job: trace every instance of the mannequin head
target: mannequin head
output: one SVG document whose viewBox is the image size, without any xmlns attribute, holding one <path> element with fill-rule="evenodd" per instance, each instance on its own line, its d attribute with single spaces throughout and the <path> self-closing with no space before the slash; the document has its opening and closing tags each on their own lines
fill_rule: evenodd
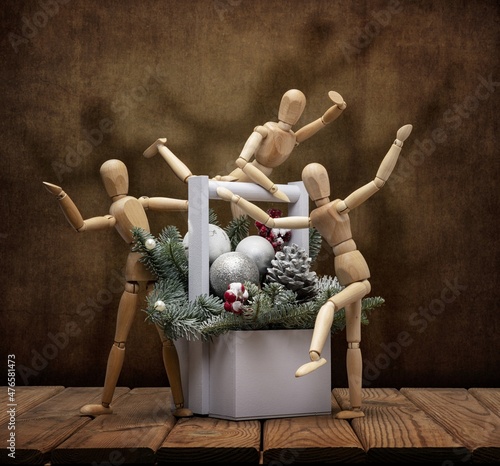
<svg viewBox="0 0 500 466">
<path fill-rule="evenodd" d="M 318 163 L 310 163 L 303 168 L 302 175 L 302 179 L 310 198 L 319 206 L 329 202 L 330 190 L 330 186 L 329 177 L 326 168 L 322 165 Z"/>
<path fill-rule="evenodd" d="M 299 90 L 295 89 L 291 89 L 284 94 L 281 100 L 278 116 L 279 121 L 286 123 L 292 126 L 298 121 L 305 107 L 306 103 L 306 98 L 304 94 Z"/>
<path fill-rule="evenodd" d="M 128 172 L 126 166 L 122 161 L 116 159 L 112 159 L 102 163 L 100 170 L 101 177 L 107 193 L 112 198 L 119 196 L 124 196 L 128 194 L 129 183 Z"/>
</svg>

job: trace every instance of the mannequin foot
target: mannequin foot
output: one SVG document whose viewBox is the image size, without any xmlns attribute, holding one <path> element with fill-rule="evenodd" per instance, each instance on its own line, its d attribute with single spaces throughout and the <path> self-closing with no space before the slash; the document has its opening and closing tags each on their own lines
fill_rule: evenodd
<svg viewBox="0 0 500 466">
<path fill-rule="evenodd" d="M 173 415 L 178 418 L 192 417 L 193 416 L 193 412 L 189 409 L 180 407 L 181 408 L 177 408 L 173 411 Z"/>
<path fill-rule="evenodd" d="M 106 414 L 112 414 L 113 410 L 110 406 L 106 407 L 101 404 L 89 404 L 84 406 L 80 409 L 80 413 L 83 415 L 87 415 L 96 416 Z"/>
<path fill-rule="evenodd" d="M 352 419 L 357 418 L 364 417 L 364 413 L 358 408 L 359 409 L 349 410 L 345 410 L 338 412 L 335 416 L 335 418 L 340 419 Z"/>
<path fill-rule="evenodd" d="M 309 362 L 298 368 L 295 374 L 295 377 L 300 377 L 310 373 L 311 372 L 317 369 L 323 365 L 327 362 L 326 359 L 322 358 L 321 359 Z"/>
</svg>

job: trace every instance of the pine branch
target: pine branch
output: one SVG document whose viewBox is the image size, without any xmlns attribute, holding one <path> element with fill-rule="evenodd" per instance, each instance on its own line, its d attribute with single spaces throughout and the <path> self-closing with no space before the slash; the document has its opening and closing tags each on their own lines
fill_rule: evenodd
<svg viewBox="0 0 500 466">
<path fill-rule="evenodd" d="M 248 217 L 244 216 L 240 216 L 232 219 L 226 228 L 224 229 L 228 236 L 230 240 L 231 244 L 231 249 L 233 252 L 240 241 L 248 236 L 249 230 L 249 221 Z"/>
<path fill-rule="evenodd" d="M 174 276 L 184 283 L 187 290 L 188 276 L 188 262 L 182 242 L 182 238 L 176 227 L 172 226 L 168 226 L 162 231 L 157 240 L 150 232 L 138 227 L 134 227 L 132 231 L 134 242 L 131 250 L 143 254 L 140 260 L 159 280 Z M 153 240 L 155 244 L 153 248 L 147 248 L 145 243 L 149 240 Z"/>
<path fill-rule="evenodd" d="M 157 310 L 148 310 L 148 319 L 159 326 L 163 331 L 167 338 L 174 341 L 178 339 L 183 338 L 190 340 L 194 340 L 199 339 L 201 323 L 197 311 L 193 305 L 188 302 L 176 302 L 170 304 L 166 309 L 161 311 Z"/>
<path fill-rule="evenodd" d="M 385 301 L 382 297 L 376 296 L 378 297 L 367 297 L 362 300 L 362 308 L 361 323 L 365 325 L 369 324 L 369 316 L 373 310 L 384 305 Z"/>
<path fill-rule="evenodd" d="M 132 233 L 134 242 L 131 248 L 132 252 L 138 252 L 142 254 L 140 261 L 145 264 L 145 267 L 158 277 L 161 271 L 157 263 L 158 258 L 156 251 L 146 248 L 146 241 L 153 239 L 156 243 L 156 238 L 149 232 L 141 228 L 137 227 L 132 227 Z"/>
<path fill-rule="evenodd" d="M 208 219 L 209 224 L 215 225 L 220 227 L 221 226 L 217 215 L 215 211 L 211 206 L 209 209 L 209 221 Z"/>
<path fill-rule="evenodd" d="M 305 328 L 313 328 L 316 316 L 319 309 L 314 302 L 309 302 L 300 304 L 294 303 L 286 303 L 276 307 L 269 312 L 263 314 L 261 321 L 262 327 L 271 329 L 280 328 Z"/>
<path fill-rule="evenodd" d="M 209 295 L 200 295 L 196 298 L 194 303 L 199 313 L 202 320 L 205 320 L 218 315 L 222 314 L 224 311 L 223 304 L 223 300 L 217 296 Z"/>
<path fill-rule="evenodd" d="M 210 318 L 203 322 L 200 328 L 200 333 L 205 340 L 210 339 L 214 337 L 219 336 L 233 330 L 249 330 L 253 329 L 252 325 L 241 316 L 226 312 L 222 313 L 224 314 Z"/>
<path fill-rule="evenodd" d="M 314 263 L 321 249 L 322 243 L 322 237 L 315 227 L 309 227 L 309 256 L 311 259 L 311 264 Z"/>
<path fill-rule="evenodd" d="M 187 290 L 189 269 L 188 264 L 188 258 L 186 254 L 180 233 L 175 226 L 169 226 L 164 228 L 159 236 L 161 251 L 165 259 L 164 265 L 165 269 L 162 276 L 170 276 L 173 272 L 185 285 Z"/>
</svg>

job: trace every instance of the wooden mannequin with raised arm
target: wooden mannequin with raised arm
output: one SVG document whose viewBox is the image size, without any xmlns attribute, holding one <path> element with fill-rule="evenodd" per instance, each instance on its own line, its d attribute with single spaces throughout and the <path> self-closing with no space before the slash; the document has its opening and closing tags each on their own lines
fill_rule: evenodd
<svg viewBox="0 0 500 466">
<path fill-rule="evenodd" d="M 235 204 L 253 218 L 271 228 L 302 228 L 315 227 L 333 250 L 335 274 L 343 288 L 340 292 L 331 297 L 320 309 L 317 315 L 309 352 L 310 361 L 298 368 L 295 375 L 301 377 L 317 369 L 327 362 L 321 355 L 324 345 L 330 334 L 335 312 L 345 307 L 346 323 L 347 353 L 346 361 L 351 409 L 339 412 L 336 417 L 346 419 L 364 416 L 361 407 L 362 362 L 360 345 L 361 337 L 361 310 L 362 298 L 370 292 L 371 288 L 369 281 L 370 274 L 368 266 L 352 238 L 349 215 L 350 211 L 357 207 L 378 191 L 385 183 L 394 169 L 404 142 L 412 131 L 412 125 L 405 125 L 398 130 L 397 137 L 384 158 L 373 180 L 356 190 L 343 200 L 339 199 L 330 202 L 330 186 L 328 174 L 324 166 L 317 163 L 307 164 L 302 173 L 302 179 L 310 197 L 315 203 L 317 207 L 311 212 L 309 217 L 292 217 L 272 218 L 260 208 L 223 187 L 218 187 L 217 192 L 220 197 Z"/>
<path fill-rule="evenodd" d="M 85 220 L 71 198 L 58 186 L 47 182 L 43 183 L 48 191 L 56 196 L 63 213 L 72 227 L 78 232 L 92 231 L 115 228 L 127 244 L 131 245 L 133 241 L 132 228 L 137 227 L 150 231 L 146 210 L 159 211 L 187 211 L 188 201 L 162 197 L 142 197 L 138 199 L 127 194 L 129 181 L 127 169 L 124 163 L 118 160 L 112 159 L 103 163 L 100 172 L 106 190 L 112 201 L 108 215 L 90 218 Z M 85 405 L 80 409 L 81 414 L 94 416 L 112 413 L 111 402 L 124 361 L 126 342 L 137 308 L 140 286 L 145 285 L 147 292 L 150 292 L 156 279 L 140 260 L 141 253 L 131 251 L 128 255 L 125 271 L 125 289 L 120 300 L 117 317 L 114 341 L 109 354 L 103 392 L 100 404 Z M 192 417 L 192 412 L 184 406 L 184 402 L 178 354 L 174 343 L 165 337 L 163 329 L 157 327 L 163 346 L 162 354 L 176 409 L 173 414 L 178 417 Z"/>
<path fill-rule="evenodd" d="M 321 117 L 298 130 L 295 134 L 292 129 L 302 114 L 306 104 L 306 97 L 300 90 L 290 89 L 282 96 L 278 113 L 278 122 L 268 122 L 261 126 L 257 126 L 247 140 L 236 162 L 237 168 L 227 175 L 218 175 L 213 178 L 222 181 L 230 181 L 253 182 L 261 186 L 282 201 L 289 202 L 288 197 L 278 189 L 274 182 L 269 178 L 274 168 L 283 164 L 289 157 L 296 145 L 311 137 L 328 124 L 338 118 L 342 112 L 346 108 L 346 104 L 339 93 L 331 91 L 327 94 L 334 104 Z M 173 171 L 180 180 L 184 182 L 193 174 L 182 161 L 165 146 L 167 138 L 157 139 L 143 154 L 148 158 L 160 153 Z"/>
</svg>

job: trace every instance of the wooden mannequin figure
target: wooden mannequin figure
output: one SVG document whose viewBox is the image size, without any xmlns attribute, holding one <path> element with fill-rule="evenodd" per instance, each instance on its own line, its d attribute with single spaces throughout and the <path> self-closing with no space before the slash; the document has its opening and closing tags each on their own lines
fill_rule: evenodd
<svg viewBox="0 0 500 466">
<path fill-rule="evenodd" d="M 187 211 L 188 201 L 161 197 L 148 198 L 144 196 L 138 199 L 128 195 L 129 181 L 127 169 L 123 161 L 112 159 L 103 163 L 100 169 L 100 174 L 106 190 L 112 201 L 108 215 L 91 218 L 84 220 L 78 209 L 71 199 L 59 186 L 44 181 L 45 188 L 58 199 L 61 208 L 71 226 L 78 232 L 101 230 L 115 228 L 127 244 L 131 245 L 133 241 L 132 228 L 137 227 L 150 231 L 146 210 L 161 211 Z M 126 342 L 137 308 L 140 287 L 145 286 L 147 292 L 151 292 L 156 279 L 140 260 L 142 253 L 129 251 L 125 271 L 125 289 L 120 300 L 117 317 L 114 341 L 109 354 L 101 404 L 84 405 L 80 410 L 81 414 L 94 416 L 112 413 L 111 403 L 120 373 L 124 362 Z M 192 412 L 184 407 L 184 403 L 178 355 L 173 341 L 166 338 L 162 329 L 157 327 L 163 346 L 162 352 L 164 364 L 170 384 L 175 406 L 174 416 L 187 417 L 192 416 Z"/>
<path fill-rule="evenodd" d="M 274 169 L 284 163 L 289 157 L 295 146 L 309 138 L 340 116 L 346 105 L 341 95 L 333 91 L 328 92 L 329 98 L 335 103 L 321 117 L 298 130 L 295 134 L 292 129 L 301 116 L 306 104 L 306 97 L 300 90 L 290 89 L 282 96 L 278 113 L 278 122 L 268 122 L 261 126 L 257 126 L 247 140 L 236 162 L 237 168 L 228 175 L 217 175 L 214 179 L 222 181 L 249 181 L 258 184 L 278 198 L 286 202 L 290 200 L 278 188 L 269 177 Z M 180 180 L 184 182 L 193 174 L 166 146 L 166 138 L 162 138 L 153 143 L 144 153 L 144 157 L 151 157 L 159 152 Z M 234 217 L 241 213 L 232 203 Z"/>
<path fill-rule="evenodd" d="M 260 208 L 223 187 L 218 187 L 217 192 L 220 197 L 237 205 L 253 218 L 272 228 L 302 228 L 315 227 L 333 250 L 335 273 L 343 289 L 332 297 L 320 308 L 316 319 L 309 352 L 310 361 L 297 369 L 295 377 L 301 377 L 315 370 L 327 362 L 320 356 L 325 343 L 330 334 L 335 312 L 345 307 L 347 348 L 346 361 L 351 409 L 339 412 L 336 417 L 346 419 L 364 416 L 361 407 L 362 362 L 360 346 L 361 336 L 361 310 L 362 298 L 372 290 L 368 279 L 370 275 L 368 266 L 352 238 L 349 215 L 350 211 L 357 207 L 378 191 L 385 183 L 391 174 L 398 159 L 403 143 L 411 133 L 412 125 L 405 125 L 398 130 L 397 137 L 384 158 L 373 180 L 355 191 L 343 200 L 339 199 L 330 202 L 330 186 L 328 174 L 325 167 L 317 163 L 307 164 L 302 173 L 302 179 L 310 197 L 315 203 L 317 207 L 311 212 L 309 217 L 294 217 L 272 218 Z"/>
</svg>

